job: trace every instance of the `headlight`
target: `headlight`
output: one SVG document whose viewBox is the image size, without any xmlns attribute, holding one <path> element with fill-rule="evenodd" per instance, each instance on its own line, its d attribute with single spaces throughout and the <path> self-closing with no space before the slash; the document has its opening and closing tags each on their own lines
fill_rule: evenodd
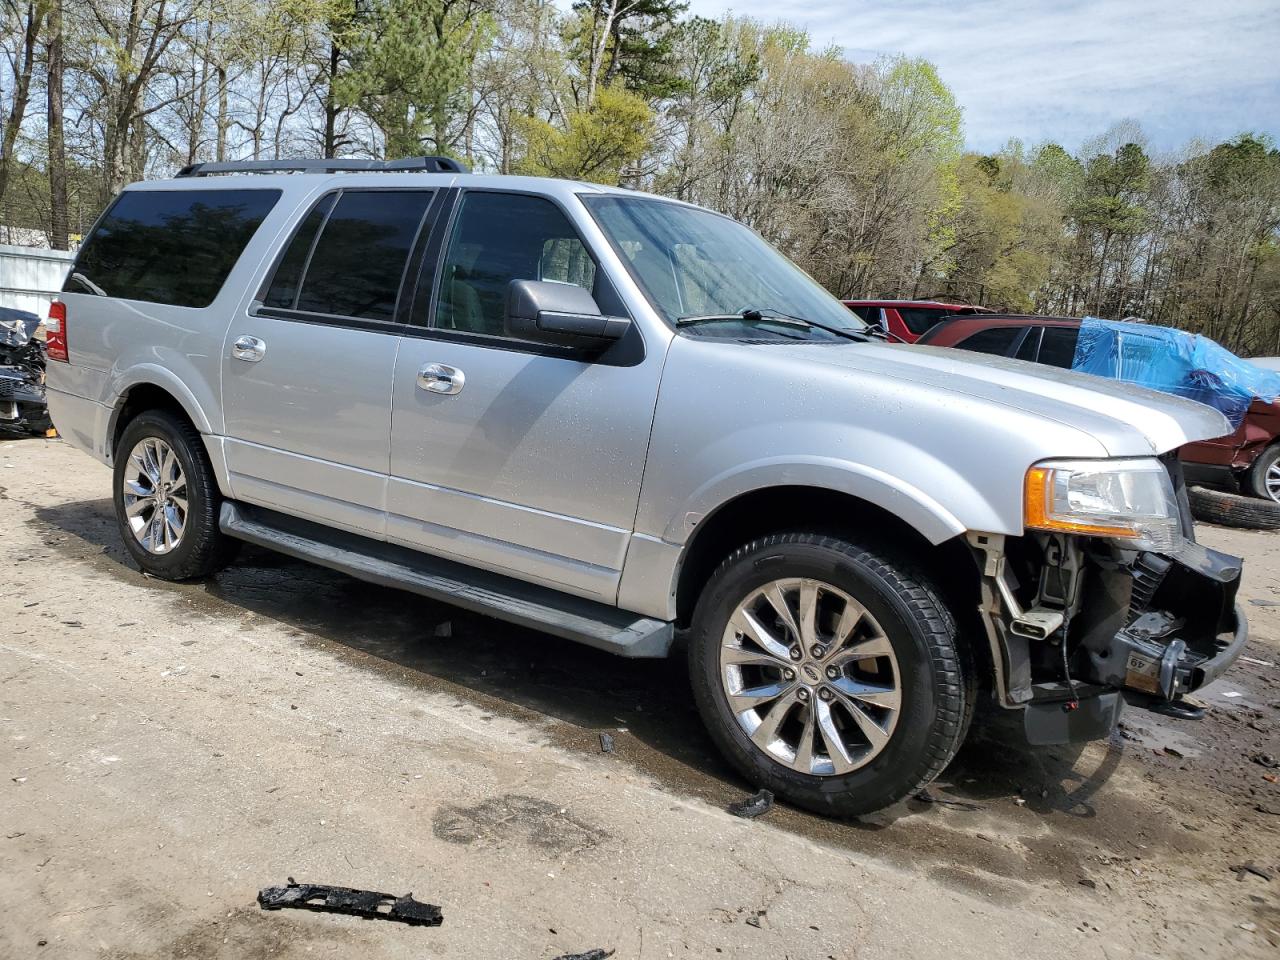
<svg viewBox="0 0 1280 960">
<path fill-rule="evenodd" d="M 1120 539 L 1133 548 L 1161 552 L 1171 551 L 1181 537 L 1178 506 L 1168 472 L 1158 460 L 1146 458 L 1112 460 L 1048 461 L 1032 466 L 1025 477 L 1024 523 L 1028 528 Z"/>
</svg>

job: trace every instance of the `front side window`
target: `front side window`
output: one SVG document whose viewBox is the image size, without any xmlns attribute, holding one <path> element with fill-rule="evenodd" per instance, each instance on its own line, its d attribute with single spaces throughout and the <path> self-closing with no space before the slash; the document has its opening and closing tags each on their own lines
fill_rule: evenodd
<svg viewBox="0 0 1280 960">
<path fill-rule="evenodd" d="M 958 349 L 997 355 L 1006 355 L 1023 328 L 1012 326 L 1005 327 L 994 327 L 982 330 L 955 345 Z"/>
<path fill-rule="evenodd" d="M 513 280 L 537 280 L 574 284 L 590 291 L 594 289 L 596 264 L 564 213 L 553 202 L 537 196 L 488 192 L 465 193 L 453 227 L 439 283 L 435 321 L 436 328 L 493 336 L 506 336 L 505 323 L 508 287 Z"/>
<path fill-rule="evenodd" d="M 597 194 L 581 198 L 658 313 L 671 325 L 702 317 L 731 318 L 699 329 L 703 335 L 742 337 L 766 333 L 777 336 L 833 339 L 833 335 L 787 321 L 788 316 L 856 332 L 866 329 L 863 322 L 822 287 L 747 227 L 709 211 L 657 199 Z M 744 311 L 755 312 L 754 318 L 741 317 Z"/>
<path fill-rule="evenodd" d="M 320 203 L 301 224 L 275 274 L 264 301 L 268 305 L 310 313 L 377 321 L 393 321 L 405 266 L 432 195 L 428 190 L 343 190 L 325 217 Z"/>
<path fill-rule="evenodd" d="M 255 189 L 208 189 L 200 190 L 131 190 L 120 195 L 85 243 L 63 289 L 67 291 L 185 307 L 206 307 L 214 300 L 247 244 L 281 195 L 279 190 Z"/>
</svg>

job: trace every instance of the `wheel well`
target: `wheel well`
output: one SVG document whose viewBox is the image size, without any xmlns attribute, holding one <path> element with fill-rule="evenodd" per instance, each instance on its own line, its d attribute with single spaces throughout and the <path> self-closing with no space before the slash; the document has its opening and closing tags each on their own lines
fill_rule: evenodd
<svg viewBox="0 0 1280 960">
<path fill-rule="evenodd" d="M 181 404 L 173 395 L 163 388 L 152 384 L 144 383 L 135 385 L 126 391 L 119 402 L 118 410 L 114 418 L 110 447 L 114 459 L 121 436 L 128 425 L 137 415 L 149 410 L 164 410 L 173 414 L 190 423 L 191 419 Z"/>
<path fill-rule="evenodd" d="M 715 569 L 733 550 L 761 536 L 788 531 L 810 531 L 869 542 L 923 570 L 955 616 L 960 634 L 980 664 L 979 677 L 990 677 L 990 655 L 979 613 L 980 583 L 978 564 L 961 536 L 936 545 L 894 514 L 866 500 L 828 489 L 799 486 L 785 486 L 753 491 L 726 503 L 701 522 L 686 550 L 677 581 L 677 623 L 683 627 L 689 624 L 699 595 Z"/>
</svg>

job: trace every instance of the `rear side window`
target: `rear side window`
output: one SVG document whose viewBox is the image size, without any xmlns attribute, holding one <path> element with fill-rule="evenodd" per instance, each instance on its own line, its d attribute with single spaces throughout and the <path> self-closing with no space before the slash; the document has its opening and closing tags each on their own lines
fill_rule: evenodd
<svg viewBox="0 0 1280 960">
<path fill-rule="evenodd" d="M 872 306 L 863 306 L 859 305 L 848 307 L 854 314 L 864 321 L 871 324 L 880 324 L 880 308 Z"/>
<path fill-rule="evenodd" d="M 1067 369 L 1072 368 L 1079 334 L 1079 327 L 1045 327 L 1039 355 L 1039 362 Z"/>
<path fill-rule="evenodd" d="M 128 191 L 119 196 L 84 245 L 63 289 L 67 291 L 186 307 L 206 307 L 213 301 L 250 239 L 280 197 L 280 191 L 263 189 L 221 190 Z"/>
<path fill-rule="evenodd" d="M 393 321 L 406 263 L 433 194 L 427 190 L 345 190 L 323 197 L 302 220 L 276 268 L 262 302 L 266 307 L 376 321 Z"/>
<path fill-rule="evenodd" d="M 961 349 L 989 354 L 1006 355 L 1015 340 L 1024 328 L 1018 327 L 993 327 L 979 332 L 954 345 Z"/>
<path fill-rule="evenodd" d="M 953 315 L 953 311 L 936 308 L 926 308 L 898 307 L 898 312 L 904 324 L 911 333 L 921 335 L 939 322 Z"/>
</svg>

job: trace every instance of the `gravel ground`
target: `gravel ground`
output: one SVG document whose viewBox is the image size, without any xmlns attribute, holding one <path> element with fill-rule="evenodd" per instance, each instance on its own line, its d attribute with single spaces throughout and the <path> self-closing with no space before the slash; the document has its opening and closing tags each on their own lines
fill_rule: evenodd
<svg viewBox="0 0 1280 960">
<path fill-rule="evenodd" d="M 108 470 L 57 441 L 0 442 L 0 540 L 7 563 L 0 618 L 0 957 L 234 958 L 323 956 L 542 959 L 602 947 L 622 958 L 1131 957 L 1274 957 L 1280 941 L 1280 793 L 1273 764 L 1280 748 L 1280 538 L 1204 527 L 1200 539 L 1247 558 L 1243 592 L 1253 627 L 1247 657 L 1200 698 L 1210 708 L 1204 722 L 1177 721 L 1130 709 L 1112 742 L 1033 751 L 1005 717 L 988 718 L 932 790 L 944 803 L 911 802 L 861 823 L 831 822 L 780 806 L 758 821 L 736 820 L 722 808 L 750 792 L 715 756 L 692 710 L 680 663 L 629 662 L 264 552 L 246 550 L 236 565 L 205 584 L 173 585 L 143 577 L 124 554 L 110 510 Z M 444 926 L 430 929 L 298 911 L 264 913 L 254 904 L 257 890 L 290 877 L 415 895 L 444 908 Z M 1231 868 L 1250 862 L 1275 879 Z M 599 734 L 613 735 L 614 751 L 601 752 Z"/>
</svg>

